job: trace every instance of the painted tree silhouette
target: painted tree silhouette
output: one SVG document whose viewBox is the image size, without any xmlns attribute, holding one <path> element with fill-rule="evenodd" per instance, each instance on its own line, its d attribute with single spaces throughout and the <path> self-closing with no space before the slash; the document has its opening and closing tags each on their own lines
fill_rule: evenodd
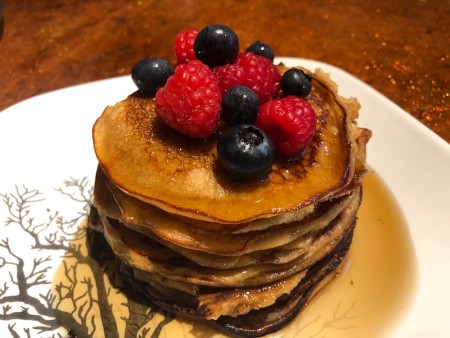
<svg viewBox="0 0 450 338">
<path fill-rule="evenodd" d="M 7 329 L 13 338 L 22 337 L 136 337 L 138 332 L 144 337 L 157 337 L 162 327 L 174 317 L 169 316 L 152 331 L 145 326 L 159 310 L 136 301 L 130 301 L 123 294 L 125 287 L 116 268 L 114 256 L 107 245 L 103 236 L 88 229 L 86 221 L 91 207 L 92 189 L 87 178 L 78 179 L 70 178 L 56 192 L 71 203 L 71 214 L 68 216 L 60 211 L 44 207 L 46 200 L 43 193 L 39 190 L 16 186 L 14 192 L 0 195 L 7 209 L 7 215 L 0 233 L 0 322 L 7 323 Z M 129 313 L 141 314 L 129 321 Z M 115 300 L 119 294 L 119 303 Z"/>
</svg>

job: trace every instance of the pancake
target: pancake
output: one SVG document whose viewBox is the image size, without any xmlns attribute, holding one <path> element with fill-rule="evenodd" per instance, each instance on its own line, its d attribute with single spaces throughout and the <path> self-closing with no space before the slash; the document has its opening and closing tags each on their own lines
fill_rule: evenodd
<svg viewBox="0 0 450 338">
<path fill-rule="evenodd" d="M 311 76 L 312 90 L 307 99 L 316 113 L 316 130 L 312 141 L 301 158 L 292 161 L 276 160 L 268 176 L 254 181 L 240 181 L 232 177 L 218 164 L 216 147 L 218 138 L 227 126 L 222 121 L 214 135 L 207 139 L 190 139 L 167 127 L 157 115 L 154 100 L 135 93 L 115 105 L 106 108 L 93 127 L 94 148 L 99 162 L 97 169 L 90 223 L 92 229 L 103 233 L 108 244 L 118 260 L 121 273 L 126 281 L 153 303 L 173 313 L 204 322 L 238 336 L 257 337 L 277 330 L 291 321 L 317 291 L 335 277 L 350 247 L 362 196 L 362 181 L 365 174 L 366 145 L 371 135 L 370 131 L 357 126 L 359 103 L 354 99 L 347 99 L 338 95 L 336 85 L 320 69 L 313 73 L 304 71 Z M 278 65 L 280 72 L 287 71 L 283 65 Z"/>
<path fill-rule="evenodd" d="M 246 184 L 236 181 L 217 164 L 216 137 L 203 140 L 189 139 L 168 127 L 157 117 L 154 101 L 134 95 L 111 107 L 107 107 L 95 124 L 93 130 L 94 148 L 101 167 L 111 182 L 128 194 L 147 203 L 154 205 L 168 212 L 190 218 L 226 224 L 241 223 L 295 211 L 318 202 L 326 200 L 338 194 L 347 187 L 358 174 L 356 163 L 357 151 L 354 139 L 354 123 L 359 106 L 356 100 L 344 100 L 335 93 L 335 85 L 320 71 L 312 76 L 312 90 L 308 98 L 317 115 L 316 133 L 302 160 L 293 162 L 278 162 L 273 166 L 270 176 L 266 179 Z"/>
<path fill-rule="evenodd" d="M 306 271 L 292 277 L 288 282 L 293 282 L 297 277 L 302 277 L 300 281 L 290 292 L 286 293 L 279 289 L 272 293 L 272 289 L 276 285 L 252 289 L 236 289 L 210 295 L 201 296 L 185 293 L 180 290 L 170 289 L 171 283 L 166 281 L 158 283 L 153 283 L 138 270 L 132 269 L 126 265 L 122 265 L 122 271 L 128 280 L 142 296 L 147 297 L 153 302 L 164 309 L 190 319 L 198 321 L 202 321 L 228 333 L 241 337 L 258 337 L 276 331 L 291 321 L 297 314 L 318 291 L 337 275 L 349 249 L 353 234 L 351 230 L 340 242 L 333 251 L 322 260 Z M 206 319 L 213 313 L 215 317 L 218 311 L 228 313 L 223 308 L 229 309 L 230 303 L 234 304 L 234 308 L 239 308 L 241 303 L 250 300 L 258 299 L 259 294 L 277 300 L 267 307 L 257 308 L 240 315 L 222 315 L 216 320 Z M 203 301 L 199 307 L 201 298 L 209 301 Z M 283 294 L 276 298 L 276 294 Z M 207 305 L 212 305 L 209 309 Z"/>
<path fill-rule="evenodd" d="M 307 242 L 308 250 L 297 258 L 284 264 L 274 264 L 270 261 L 263 264 L 257 260 L 254 264 L 240 268 L 218 269 L 199 265 L 173 250 L 145 236 L 126 227 L 125 225 L 101 215 L 102 223 L 104 227 L 105 236 L 113 251 L 119 259 L 129 265 L 144 271 L 158 274 L 167 278 L 202 285 L 221 287 L 235 287 L 257 285 L 278 281 L 304 269 L 312 265 L 321 259 L 337 245 L 348 229 L 352 227 L 355 220 L 355 214 L 351 212 L 339 218 L 322 232 L 302 239 Z M 220 257 L 210 257 L 214 260 L 220 260 Z"/>
<path fill-rule="evenodd" d="M 192 228 L 191 223 L 186 223 L 154 207 L 125 194 L 108 181 L 99 167 L 96 179 L 96 190 L 103 190 L 98 194 L 94 204 L 100 211 L 106 215 L 119 220 L 130 228 L 143 233 L 169 245 L 173 243 L 177 246 L 196 251 L 201 251 L 203 256 L 207 253 L 232 256 L 241 256 L 250 252 L 265 250 L 288 244 L 310 232 L 317 231 L 325 227 L 340 213 L 349 205 L 354 198 L 354 193 L 349 194 L 333 200 L 322 203 L 315 211 L 303 219 L 286 224 L 281 224 L 267 229 L 236 234 L 232 233 L 221 233 L 217 236 L 207 232 L 200 232 Z M 351 207 L 354 211 L 357 206 Z"/>
</svg>

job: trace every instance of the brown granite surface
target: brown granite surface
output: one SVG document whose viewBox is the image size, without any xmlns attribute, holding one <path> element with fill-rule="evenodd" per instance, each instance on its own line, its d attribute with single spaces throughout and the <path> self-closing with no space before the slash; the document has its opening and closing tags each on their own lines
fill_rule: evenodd
<svg viewBox="0 0 450 338">
<path fill-rule="evenodd" d="M 355 0 L 341 1 L 335 0 L 297 1 L 263 0 L 241 1 L 222 0 L 122 1 L 99 0 L 13 0 L 4 2 L 4 19 L 3 36 L 0 42 L 0 110 L 39 93 L 89 81 L 128 74 L 133 64 L 145 57 L 158 56 L 173 60 L 172 41 L 178 30 L 191 26 L 199 28 L 211 23 L 223 23 L 237 31 L 242 47 L 258 39 L 270 43 L 277 55 L 309 58 L 333 64 L 355 75 L 391 99 L 446 140 L 450 142 L 450 91 L 449 87 L 450 67 L 450 0 L 381 0 L 373 1 Z"/>
</svg>

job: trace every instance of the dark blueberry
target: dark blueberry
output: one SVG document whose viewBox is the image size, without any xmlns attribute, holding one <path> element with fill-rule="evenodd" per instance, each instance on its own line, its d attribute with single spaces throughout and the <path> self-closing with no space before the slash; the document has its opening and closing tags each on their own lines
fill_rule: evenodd
<svg viewBox="0 0 450 338">
<path fill-rule="evenodd" d="M 251 52 L 254 54 L 258 55 L 263 56 L 269 59 L 273 62 L 274 60 L 274 53 L 272 49 L 268 44 L 262 43 L 260 41 L 256 41 L 256 42 L 249 46 L 246 50 L 247 52 Z"/>
<path fill-rule="evenodd" d="M 240 124 L 231 127 L 224 132 L 218 141 L 217 148 L 219 161 L 225 169 L 233 175 L 245 179 L 256 179 L 265 177 L 269 172 L 275 159 L 275 149 L 272 142 L 261 129 L 253 125 L 244 124 Z"/>
<path fill-rule="evenodd" d="M 306 74 L 301 70 L 296 68 L 292 68 L 284 73 L 281 79 L 280 85 L 282 90 L 286 96 L 291 95 L 297 96 L 303 98 L 307 97 L 311 90 L 311 77 Z"/>
<path fill-rule="evenodd" d="M 259 110 L 260 104 L 259 99 L 255 92 L 247 87 L 239 85 L 230 89 L 224 94 L 222 102 L 222 116 L 225 121 L 231 125 L 246 123 L 247 124 L 253 124 L 255 121 Z"/>
<path fill-rule="evenodd" d="M 140 92 L 146 95 L 154 96 L 159 88 L 164 86 L 169 76 L 175 73 L 174 72 L 173 68 L 167 60 L 160 58 L 150 58 L 141 61 L 134 66 L 131 71 L 131 75 L 132 79 L 138 88 Z"/>
<path fill-rule="evenodd" d="M 200 31 L 194 43 L 194 51 L 198 59 L 210 67 L 220 66 L 229 63 L 233 63 L 236 59 L 239 52 L 239 44 L 237 36 L 233 30 L 226 26 L 222 25 L 209 25 Z"/>
</svg>

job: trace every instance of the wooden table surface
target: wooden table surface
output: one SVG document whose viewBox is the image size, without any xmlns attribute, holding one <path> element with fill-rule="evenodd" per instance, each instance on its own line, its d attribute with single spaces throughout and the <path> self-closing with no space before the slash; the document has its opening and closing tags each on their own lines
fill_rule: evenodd
<svg viewBox="0 0 450 338">
<path fill-rule="evenodd" d="M 344 1 L 330 0 L 287 1 L 271 0 L 234 1 L 228 0 L 174 0 L 170 1 L 138 0 L 131 1 L 89 0 L 14 0 L 4 2 L 3 32 L 0 44 L 0 111 L 20 101 L 41 93 L 94 80 L 129 74 L 131 67 L 138 61 L 147 57 L 164 57 L 174 62 L 172 42 L 178 31 L 192 26 L 200 29 L 211 23 L 221 23 L 229 26 L 235 30 L 243 47 L 257 40 L 269 43 L 278 56 L 293 56 L 318 60 L 338 66 L 361 79 L 389 98 L 449 142 L 450 138 L 450 91 L 449 87 L 450 67 L 450 0 L 379 0 L 375 1 L 353 0 Z"/>
</svg>

